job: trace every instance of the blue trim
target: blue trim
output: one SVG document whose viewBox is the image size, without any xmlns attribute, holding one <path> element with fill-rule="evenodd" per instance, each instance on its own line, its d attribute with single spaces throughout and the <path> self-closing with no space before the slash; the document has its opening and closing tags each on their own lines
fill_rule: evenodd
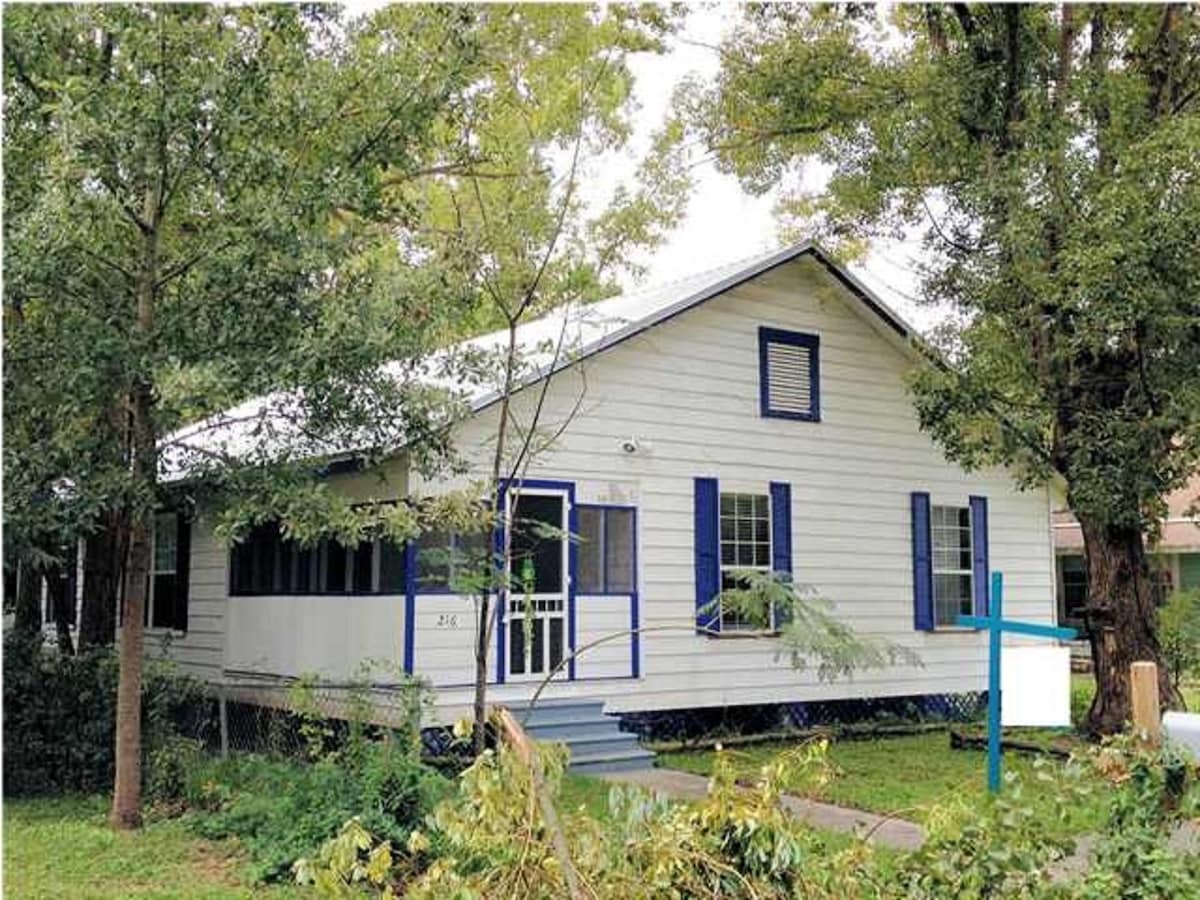
<svg viewBox="0 0 1200 900">
<path fill-rule="evenodd" d="M 719 497 L 717 478 L 694 478 L 694 564 L 695 610 L 697 628 L 705 632 L 718 628 L 720 619 L 715 609 L 706 609 L 720 590 Z"/>
<path fill-rule="evenodd" d="M 568 669 L 568 680 L 576 681 L 576 660 L 575 655 L 576 641 L 576 621 L 577 617 L 575 585 L 578 547 L 575 537 L 578 532 L 577 509 L 574 501 L 575 491 L 574 483 L 568 488 L 569 506 L 567 513 L 568 524 L 567 575 L 567 603 Z"/>
<path fill-rule="evenodd" d="M 497 589 L 492 598 L 495 606 L 497 649 L 496 647 L 497 666 L 495 684 L 505 684 L 506 654 L 504 605 L 506 601 L 506 593 Z M 504 538 L 503 514 L 497 517 L 497 523 L 493 533 L 493 571 L 503 562 Z M 496 510 L 503 511 L 504 486 L 501 485 Z"/>
<path fill-rule="evenodd" d="M 914 599 L 914 629 L 920 631 L 934 631 L 934 615 L 932 593 L 932 567 L 930 517 L 930 495 L 926 492 L 912 492 L 911 497 L 912 543 Z"/>
<path fill-rule="evenodd" d="M 575 482 L 540 479 L 503 479 L 499 487 L 497 502 L 497 510 L 504 510 L 506 497 L 510 484 L 516 484 L 520 490 L 525 488 L 564 491 L 569 506 L 568 513 L 567 596 L 568 680 L 575 681 L 575 643 L 576 639 L 575 576 L 576 556 L 574 542 L 571 538 L 575 533 Z M 504 606 L 504 602 L 497 601 L 497 683 L 505 684 L 505 643 Z M 498 560 L 502 561 L 503 551 L 503 527 L 497 527 L 496 552 Z"/>
<path fill-rule="evenodd" d="M 405 543 L 405 609 L 403 663 L 405 673 L 411 676 L 414 672 L 415 656 L 415 610 L 417 545 L 415 540 L 411 539 Z"/>
<path fill-rule="evenodd" d="M 987 616 L 989 610 L 988 583 L 989 563 L 988 536 L 988 505 L 987 498 L 982 496 L 970 496 L 969 501 L 971 519 L 972 547 L 973 612 L 977 616 Z"/>
<path fill-rule="evenodd" d="M 811 334 L 760 326 L 758 331 L 759 355 L 760 415 L 766 418 L 777 418 L 815 422 L 820 422 L 819 336 Z M 809 412 L 804 413 L 771 409 L 769 398 L 769 374 L 768 348 L 773 343 L 808 348 L 810 389 L 809 398 Z"/>
<path fill-rule="evenodd" d="M 631 508 L 633 519 L 633 545 L 632 549 L 633 567 L 633 592 L 630 597 L 631 651 L 631 676 L 636 679 L 640 677 L 640 615 L 639 600 L 638 543 L 639 537 L 637 512 L 636 508 Z"/>
<path fill-rule="evenodd" d="M 790 484 L 783 482 L 771 482 L 769 486 L 771 507 L 771 535 L 772 569 L 776 572 L 786 573 L 790 576 L 793 570 L 793 555 L 791 529 L 791 515 L 792 509 Z M 775 617 L 774 627 L 778 627 L 790 619 L 790 611 L 779 611 Z"/>
</svg>

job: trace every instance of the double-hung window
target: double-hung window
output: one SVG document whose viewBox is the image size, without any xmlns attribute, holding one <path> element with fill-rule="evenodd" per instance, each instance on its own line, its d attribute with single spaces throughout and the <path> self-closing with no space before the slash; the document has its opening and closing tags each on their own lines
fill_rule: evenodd
<svg viewBox="0 0 1200 900">
<path fill-rule="evenodd" d="M 721 492 L 719 504 L 721 591 L 727 591 L 745 587 L 745 583 L 736 576 L 739 571 L 751 570 L 770 572 L 772 558 L 770 497 L 766 494 Z M 719 618 L 720 631 L 758 630 L 761 626 L 745 619 L 735 610 L 722 603 Z M 773 612 L 767 621 L 773 621 Z"/>
<path fill-rule="evenodd" d="M 972 532 L 971 511 L 969 507 L 934 505 L 931 510 L 932 575 L 934 627 L 953 627 L 957 622 L 958 616 L 971 614 L 973 609 Z"/>
<path fill-rule="evenodd" d="M 187 556 L 189 552 L 189 525 L 185 514 L 173 510 L 157 513 L 154 519 L 150 580 L 145 622 L 152 627 L 187 631 L 187 599 L 188 585 Z"/>
</svg>

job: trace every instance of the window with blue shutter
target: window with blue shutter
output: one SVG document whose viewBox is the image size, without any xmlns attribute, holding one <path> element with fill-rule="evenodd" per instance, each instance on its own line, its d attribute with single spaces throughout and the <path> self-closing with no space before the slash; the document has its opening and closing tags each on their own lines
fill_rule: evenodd
<svg viewBox="0 0 1200 900">
<path fill-rule="evenodd" d="M 764 327 L 759 328 L 760 395 L 760 410 L 763 417 L 782 418 L 816 422 L 820 420 L 819 383 L 819 337 L 815 335 Z"/>
<path fill-rule="evenodd" d="M 718 611 L 710 605 L 719 590 L 720 574 L 720 547 L 718 527 L 718 484 L 715 478 L 696 478 L 694 484 L 694 537 L 696 625 L 698 629 L 708 630 L 717 628 Z"/>
<path fill-rule="evenodd" d="M 911 497 L 911 511 L 914 603 L 914 629 L 921 631 L 932 631 L 934 626 L 933 590 L 930 515 L 930 495 L 923 492 L 912 492 Z"/>
</svg>

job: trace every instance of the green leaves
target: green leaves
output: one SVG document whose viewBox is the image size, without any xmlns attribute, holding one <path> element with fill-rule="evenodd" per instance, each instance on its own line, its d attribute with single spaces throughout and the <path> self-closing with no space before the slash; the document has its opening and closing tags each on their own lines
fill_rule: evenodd
<svg viewBox="0 0 1200 900">
<path fill-rule="evenodd" d="M 795 669 L 802 670 L 814 664 L 819 678 L 824 681 L 851 676 L 857 671 L 901 664 L 921 666 L 921 660 L 914 651 L 894 642 L 862 637 L 837 616 L 832 602 L 818 594 L 811 586 L 794 584 L 788 573 L 742 570 L 732 573 L 740 587 L 722 591 L 709 605 L 713 608 L 724 608 L 756 629 L 765 632 L 778 631 L 779 655 L 786 655 Z"/>
<path fill-rule="evenodd" d="M 918 371 L 912 382 L 922 423 L 955 460 L 970 468 L 1009 463 L 1030 483 L 1056 472 L 1066 479 L 1075 510 L 1122 526 L 1149 527 L 1162 511 L 1162 499 L 1200 461 L 1200 306 L 1200 263 L 1193 249 L 1200 244 L 1200 71 L 1188 63 L 1200 49 L 1200 19 L 1192 8 L 898 7 L 888 25 L 874 28 L 844 7 L 755 11 L 722 47 L 723 70 L 713 88 L 692 87 L 682 108 L 722 165 L 754 190 L 782 187 L 791 225 L 835 245 L 856 249 L 865 238 L 923 227 L 928 251 L 923 295 L 960 313 L 942 332 L 954 348 L 954 371 Z M 817 163 L 832 171 L 824 190 L 812 196 L 799 189 L 806 168 Z"/>
</svg>

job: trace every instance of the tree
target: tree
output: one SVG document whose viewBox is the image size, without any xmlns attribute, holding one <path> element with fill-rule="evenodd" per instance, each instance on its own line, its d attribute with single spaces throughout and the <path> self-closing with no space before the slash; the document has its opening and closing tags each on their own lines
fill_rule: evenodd
<svg viewBox="0 0 1200 900">
<path fill-rule="evenodd" d="M 630 134 L 631 76 L 627 63 L 630 53 L 659 51 L 673 21 L 659 9 L 577 6 L 480 7 L 476 12 L 480 68 L 475 89 L 453 108 L 443 159 L 434 178 L 394 180 L 401 207 L 421 210 L 406 239 L 427 250 L 442 270 L 460 281 L 475 313 L 463 330 L 501 329 L 474 366 L 478 378 L 494 399 L 497 412 L 488 476 L 480 492 L 484 533 L 496 529 L 505 539 L 495 554 L 489 553 L 482 575 L 463 587 L 476 597 L 474 745 L 483 749 L 489 662 L 497 616 L 513 587 L 513 511 L 531 461 L 550 450 L 568 421 L 544 421 L 544 402 L 553 374 L 575 350 L 567 310 L 614 292 L 613 274 L 633 265 L 633 253 L 654 245 L 682 213 L 688 185 L 669 132 L 659 135 L 630 178 L 599 198 L 586 198 L 583 184 L 600 161 L 623 149 Z M 532 319 L 562 313 L 562 328 L 542 340 L 530 341 L 521 328 Z M 535 399 L 518 412 L 513 398 L 524 389 Z"/>
<path fill-rule="evenodd" d="M 830 179 L 817 194 L 792 191 L 784 206 L 796 224 L 850 253 L 877 236 L 924 227 L 923 297 L 951 311 L 934 338 L 946 361 L 922 367 L 912 380 L 920 421 L 953 460 L 969 467 L 1008 465 L 1026 486 L 1059 478 L 1084 534 L 1091 592 L 1086 618 L 1098 689 L 1087 719 L 1093 733 L 1113 733 L 1129 718 L 1128 665 L 1138 659 L 1161 662 L 1145 547 L 1165 509 L 1164 496 L 1181 484 L 1200 458 L 1200 189 L 1200 15 L 1193 6 L 1041 6 L 953 4 L 897 7 L 888 25 L 877 25 L 864 7 L 757 7 L 720 49 L 723 67 L 714 87 L 693 86 L 680 103 L 723 168 L 757 191 L 790 181 L 807 163 L 824 166 Z M 1159 665 L 1164 699 L 1173 693 L 1165 666 Z"/>
<path fill-rule="evenodd" d="M 433 434 L 440 406 L 409 374 L 437 331 L 432 282 L 383 229 L 382 169 L 418 171 L 424 164 L 428 130 L 471 58 L 467 12 L 423 6 L 393 12 L 387 26 L 342 21 L 332 7 L 114 7 L 12 7 L 4 10 L 5 166 L 5 530 L 32 549 L 48 534 L 85 534 L 107 521 L 123 579 L 113 824 L 123 829 L 140 824 L 140 704 L 143 633 L 154 510 L 184 493 L 230 489 L 234 518 L 279 513 L 315 528 L 346 509 L 313 485 L 313 459 L 328 447 L 359 447 L 366 456 L 407 436 Z M 258 394 L 266 399 L 190 426 L 226 438 L 207 445 L 178 438 L 179 427 Z M 341 528 L 358 531 L 370 524 L 341 517 Z"/>
</svg>

